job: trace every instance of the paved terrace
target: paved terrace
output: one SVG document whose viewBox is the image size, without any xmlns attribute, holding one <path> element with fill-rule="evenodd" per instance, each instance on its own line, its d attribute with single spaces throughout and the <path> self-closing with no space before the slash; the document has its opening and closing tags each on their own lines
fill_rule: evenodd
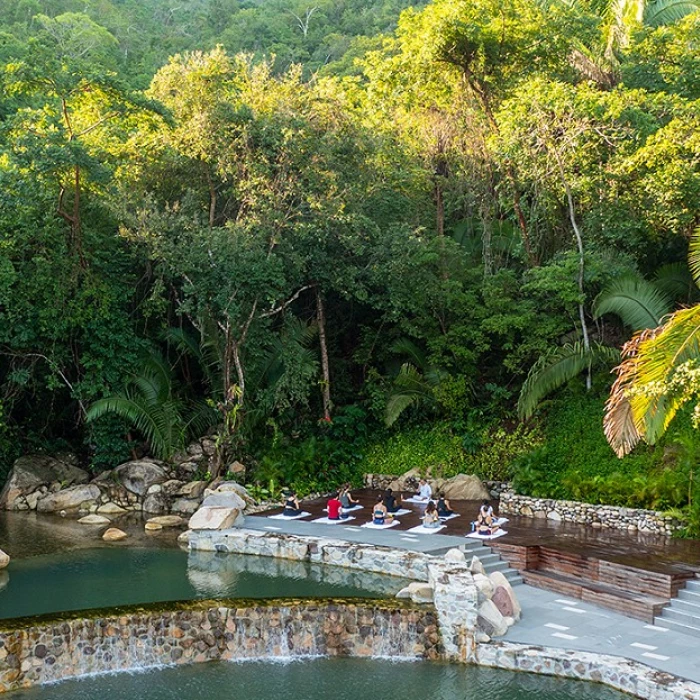
<svg viewBox="0 0 700 700">
<path fill-rule="evenodd" d="M 516 642 L 622 656 L 690 680 L 700 682 L 700 646 L 696 638 L 659 625 L 651 625 L 585 602 L 522 584 L 518 586 L 517 593 L 523 608 L 522 620 L 509 630 L 505 640 Z M 423 507 L 416 504 L 403 504 L 411 513 L 397 518 L 401 524 L 389 530 L 375 530 L 358 527 L 370 519 L 371 508 L 378 492 L 366 489 L 353 492 L 364 508 L 354 513 L 355 520 L 329 525 L 309 522 L 324 515 L 325 499 L 305 502 L 301 506 L 312 514 L 303 520 L 283 521 L 266 517 L 282 511 L 278 509 L 246 518 L 246 527 L 274 532 L 322 537 L 329 537 L 440 555 L 449 548 L 466 546 L 480 557 L 493 558 L 490 550 L 479 542 L 465 537 L 481 504 L 473 501 L 452 501 L 453 508 L 462 515 L 447 522 L 447 528 L 430 535 L 406 533 L 408 529 L 420 524 Z M 697 541 L 676 540 L 639 533 L 627 533 L 521 517 L 512 516 L 505 528 L 509 534 L 497 541 L 551 546 L 653 571 L 700 571 L 700 548 Z"/>
</svg>

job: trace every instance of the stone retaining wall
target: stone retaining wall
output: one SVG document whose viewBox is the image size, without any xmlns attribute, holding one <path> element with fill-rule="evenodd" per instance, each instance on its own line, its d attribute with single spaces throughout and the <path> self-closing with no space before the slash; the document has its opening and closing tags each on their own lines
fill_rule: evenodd
<svg viewBox="0 0 700 700">
<path fill-rule="evenodd" d="M 684 680 L 670 674 L 662 672 L 635 661 L 616 656 L 502 642 L 495 644 L 478 644 L 475 651 L 475 663 L 484 666 L 561 677 L 600 683 L 645 700 L 695 700 L 700 698 L 700 684 Z"/>
<path fill-rule="evenodd" d="M 298 600 L 252 601 L 221 600 L 175 603 L 125 608 L 103 616 L 99 611 L 4 622 L 0 635 L 0 693 L 87 674 L 132 670 L 161 665 L 223 660 L 310 656 L 399 657 L 436 659 L 441 656 L 435 612 L 431 607 L 414 607 L 404 601 L 359 601 Z"/>
<path fill-rule="evenodd" d="M 683 527 L 684 523 L 657 511 L 602 505 L 596 505 L 572 501 L 563 501 L 551 499 L 542 499 L 519 495 L 512 492 L 503 492 L 500 497 L 499 513 L 547 519 L 553 521 L 562 521 L 588 525 L 594 528 L 605 528 L 670 536 L 675 531 Z"/>
<path fill-rule="evenodd" d="M 426 554 L 329 538 L 299 536 L 250 530 L 240 528 L 221 531 L 191 531 L 189 538 L 189 546 L 192 550 L 215 551 L 236 554 L 247 554 L 310 562 L 331 565 L 423 581 L 428 581 L 428 563 L 434 558 Z"/>
</svg>

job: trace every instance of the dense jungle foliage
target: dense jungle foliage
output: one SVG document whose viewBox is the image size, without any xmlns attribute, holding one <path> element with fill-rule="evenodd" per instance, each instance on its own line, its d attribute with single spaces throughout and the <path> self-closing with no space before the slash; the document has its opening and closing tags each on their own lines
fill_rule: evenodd
<svg viewBox="0 0 700 700">
<path fill-rule="evenodd" d="M 439 0 L 409 8 L 406 0 L 188 0 L 0 0 L 0 464 L 4 472 L 22 452 L 73 450 L 95 471 L 145 451 L 166 458 L 195 434 L 215 433 L 222 472 L 234 457 L 245 463 L 259 489 L 285 482 L 310 491 L 370 471 L 399 473 L 415 466 L 446 474 L 469 470 L 491 479 L 513 479 L 524 493 L 664 508 L 686 508 L 693 503 L 698 448 L 689 416 L 681 414 L 657 445 L 640 447 L 620 461 L 607 446 L 601 420 L 621 344 L 646 323 L 629 309 L 677 308 L 698 298 L 686 269 L 688 241 L 700 222 L 700 15 L 694 3 L 566 2 L 562 0 Z"/>
</svg>

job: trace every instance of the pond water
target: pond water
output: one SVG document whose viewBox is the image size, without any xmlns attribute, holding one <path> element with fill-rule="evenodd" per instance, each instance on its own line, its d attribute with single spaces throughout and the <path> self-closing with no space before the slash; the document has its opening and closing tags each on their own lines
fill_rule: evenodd
<svg viewBox="0 0 700 700">
<path fill-rule="evenodd" d="M 270 700 L 278 697 L 285 700 L 376 700 L 382 698 L 419 700 L 624 700 L 627 696 L 599 685 L 499 670 L 424 662 L 399 662 L 352 659 L 315 659 L 285 663 L 275 662 L 214 663 L 168 668 L 133 674 L 115 674 L 65 682 L 5 695 L 8 700 L 134 700 L 230 700 L 235 697 L 250 700 Z"/>
<path fill-rule="evenodd" d="M 37 556 L 12 562 L 0 581 L 6 583 L 0 591 L 0 619 L 54 612 L 173 600 L 212 598 L 323 597 L 391 597 L 407 582 L 401 579 L 319 565 L 261 557 L 228 555 L 205 552 L 188 553 L 175 549 L 100 548 L 75 550 L 57 554 Z"/>
</svg>

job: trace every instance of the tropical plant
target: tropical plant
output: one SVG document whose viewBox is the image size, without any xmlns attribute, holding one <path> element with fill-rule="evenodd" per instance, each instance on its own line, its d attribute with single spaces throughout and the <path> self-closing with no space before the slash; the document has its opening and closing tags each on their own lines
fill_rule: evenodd
<svg viewBox="0 0 700 700">
<path fill-rule="evenodd" d="M 147 442 L 152 453 L 160 459 L 168 459 L 192 435 L 202 434 L 212 423 L 213 412 L 204 402 L 188 403 L 175 395 L 170 368 L 161 356 L 150 354 L 144 361 L 140 371 L 131 377 L 121 392 L 94 402 L 87 411 L 86 421 L 94 421 L 107 414 L 116 414 L 135 427 Z"/>
<path fill-rule="evenodd" d="M 607 284 L 597 297 L 593 306 L 593 315 L 596 320 L 606 314 L 618 315 L 623 324 L 637 331 L 657 327 L 664 316 L 672 311 L 674 299 L 688 295 L 688 279 L 687 267 L 669 263 L 657 271 L 651 282 L 636 274 L 629 274 Z M 586 369 L 596 366 L 608 367 L 621 358 L 618 349 L 596 342 L 588 351 L 580 341 L 555 348 L 541 356 L 530 370 L 521 390 L 518 405 L 519 416 L 525 420 L 533 414 L 539 403 L 545 396 L 569 381 Z"/>
<path fill-rule="evenodd" d="M 695 427 L 700 426 L 700 304 L 671 313 L 659 326 L 645 329 L 622 346 L 623 361 L 616 370 L 617 376 L 607 402 L 604 423 L 605 435 L 619 458 L 628 453 L 642 440 L 653 445 L 665 431 L 680 409 L 688 403 L 694 403 L 692 420 Z M 695 282 L 700 282 L 700 228 L 691 239 L 689 254 L 689 268 Z"/>
<path fill-rule="evenodd" d="M 408 339 L 404 338 L 396 341 L 391 348 L 394 352 L 408 356 L 411 360 L 402 364 L 398 373 L 395 377 L 389 393 L 386 405 L 385 422 L 387 426 L 393 425 L 402 413 L 411 406 L 419 404 L 425 404 L 430 405 L 435 403 L 435 389 L 440 384 L 441 372 L 430 364 L 428 358 L 418 346 Z"/>
</svg>

